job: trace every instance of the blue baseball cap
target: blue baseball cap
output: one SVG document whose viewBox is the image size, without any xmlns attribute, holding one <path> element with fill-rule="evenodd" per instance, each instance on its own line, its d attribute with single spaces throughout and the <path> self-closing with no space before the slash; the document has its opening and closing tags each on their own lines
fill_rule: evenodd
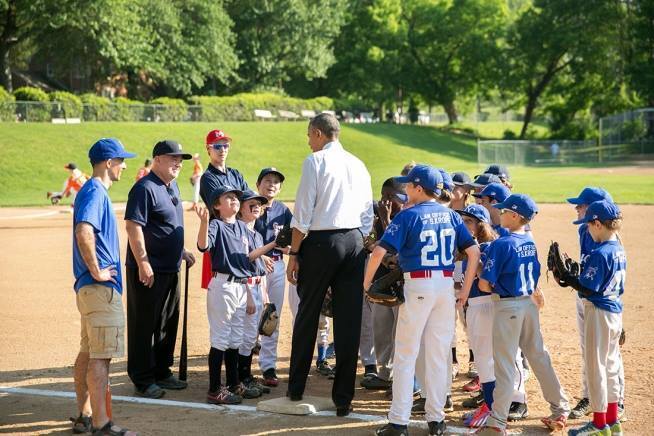
<svg viewBox="0 0 654 436">
<path fill-rule="evenodd" d="M 504 184 L 496 182 L 487 184 L 480 193 L 473 193 L 472 195 L 477 198 L 488 197 L 492 200 L 499 202 L 505 201 L 511 194 L 511 192 Z"/>
<path fill-rule="evenodd" d="M 452 178 L 449 173 L 448 173 L 443 169 L 438 168 L 438 170 L 443 180 L 443 189 L 450 192 L 453 191 L 455 186 Z"/>
<path fill-rule="evenodd" d="M 105 160 L 121 158 L 132 158 L 136 156 L 136 153 L 127 152 L 121 142 L 115 138 L 102 138 L 93 144 L 89 150 L 88 155 L 91 164 L 94 165 Z"/>
<path fill-rule="evenodd" d="M 491 223 L 490 215 L 487 209 L 483 206 L 477 204 L 469 205 L 462 210 L 456 210 L 459 214 L 471 217 L 476 219 L 482 222 L 489 224 Z"/>
<path fill-rule="evenodd" d="M 597 201 L 606 200 L 610 202 L 613 202 L 612 196 L 605 190 L 601 188 L 597 187 L 585 187 L 581 192 L 578 197 L 570 198 L 567 199 L 567 202 L 577 205 L 582 204 L 590 204 Z"/>
<path fill-rule="evenodd" d="M 574 222 L 574 224 L 581 224 L 590 222 L 596 220 L 605 221 L 619 218 L 621 214 L 619 207 L 615 204 L 607 200 L 601 200 L 593 202 L 589 205 L 583 218 Z"/>
<path fill-rule="evenodd" d="M 484 173 L 497 175 L 497 176 L 506 180 L 510 180 L 510 175 L 508 170 L 506 166 L 497 164 L 492 164 L 488 166 L 488 167 L 484 172 Z"/>
<path fill-rule="evenodd" d="M 280 182 L 284 183 L 285 177 L 279 170 L 278 170 L 274 167 L 268 167 L 263 169 L 262 169 L 257 179 L 257 184 L 259 184 L 264 177 L 269 174 L 275 174 L 280 178 Z"/>
<path fill-rule="evenodd" d="M 532 220 L 538 212 L 538 208 L 535 202 L 528 196 L 524 194 L 512 194 L 502 202 L 493 205 L 494 208 L 501 209 L 507 209 L 517 213 L 528 220 Z"/>
<path fill-rule="evenodd" d="M 411 170 L 407 176 L 403 176 L 395 177 L 395 180 L 400 183 L 408 183 L 410 182 L 435 192 L 436 194 L 440 194 L 440 191 L 443 187 L 443 179 L 440 173 L 436 168 L 426 165 L 420 164 L 411 169 Z"/>
<path fill-rule="evenodd" d="M 214 205 L 219 198 L 224 194 L 232 192 L 236 194 L 240 199 L 244 193 L 242 191 L 229 185 L 221 185 L 216 188 L 210 195 L 210 205 Z"/>
<path fill-rule="evenodd" d="M 459 186 L 465 185 L 469 185 L 472 181 L 472 180 L 468 174 L 464 172 L 455 172 L 451 174 L 451 175 L 454 185 Z"/>
<path fill-rule="evenodd" d="M 268 199 L 265 197 L 249 189 L 247 190 L 242 192 L 241 196 L 240 197 L 240 201 L 243 202 L 253 199 L 258 199 L 261 203 L 263 205 L 268 203 Z"/>
<path fill-rule="evenodd" d="M 477 188 L 485 186 L 490 183 L 495 183 L 493 182 L 501 183 L 501 179 L 497 175 L 484 173 L 484 174 L 477 175 L 472 183 L 470 183 L 470 186 Z"/>
</svg>

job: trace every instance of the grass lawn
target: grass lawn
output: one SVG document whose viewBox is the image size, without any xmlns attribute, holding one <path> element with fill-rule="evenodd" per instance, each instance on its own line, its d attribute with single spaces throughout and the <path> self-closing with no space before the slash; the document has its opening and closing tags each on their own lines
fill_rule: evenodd
<svg viewBox="0 0 654 436">
<path fill-rule="evenodd" d="M 505 130 L 510 130 L 518 137 L 522 128 L 522 121 L 486 121 L 482 122 L 468 121 L 461 121 L 450 127 L 455 128 L 463 129 L 465 128 L 475 130 L 481 139 L 503 139 Z M 549 133 L 549 128 L 544 125 L 536 123 L 529 123 L 528 132 L 533 136 L 539 138 L 546 137 Z M 445 127 L 447 124 L 443 124 L 439 127 Z"/>
<path fill-rule="evenodd" d="M 138 168 L 149 155 L 155 142 L 165 138 L 179 140 L 187 152 L 200 152 L 205 166 L 208 161 L 204 147 L 204 137 L 210 129 L 221 127 L 235 140 L 227 163 L 241 171 L 252 186 L 260 169 L 267 166 L 275 166 L 287 176 L 281 198 L 289 200 L 294 197 L 300 175 L 301 163 L 310 151 L 306 143 L 306 124 L 302 122 L 232 122 L 219 125 L 212 123 L 89 123 L 70 125 L 0 123 L 0 206 L 48 205 L 45 194 L 49 190 L 59 190 L 68 173 L 62 168 L 67 162 L 74 161 L 86 172 L 91 171 L 86 155 L 90 145 L 100 137 L 113 136 L 119 138 L 128 150 L 138 152 L 138 158 L 129 161 L 122 180 L 113 186 L 111 192 L 114 201 L 125 201 Z M 482 170 L 477 164 L 474 140 L 448 134 L 431 127 L 378 124 L 344 126 L 341 139 L 346 148 L 365 162 L 373 178 L 373 186 L 376 196 L 385 178 L 398 174 L 404 164 L 412 160 L 445 168 L 449 171 L 465 171 L 474 176 Z M 602 167 L 511 167 L 515 190 L 531 194 L 537 201 L 559 202 L 575 194 L 585 185 L 601 185 L 610 191 L 619 203 L 654 203 L 654 171 L 628 171 L 617 169 L 612 172 Z M 186 164 L 179 178 L 183 198 L 189 200 L 192 194 L 189 178 L 193 166 Z"/>
</svg>

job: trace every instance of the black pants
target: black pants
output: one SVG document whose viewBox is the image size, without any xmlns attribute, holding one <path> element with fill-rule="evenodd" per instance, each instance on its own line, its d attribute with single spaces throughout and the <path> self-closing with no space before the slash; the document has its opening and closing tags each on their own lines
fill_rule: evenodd
<svg viewBox="0 0 654 436">
<path fill-rule="evenodd" d="M 179 286 L 179 273 L 154 273 L 154 282 L 151 288 L 146 287 L 140 282 L 138 268 L 128 268 L 126 270 L 127 300 L 128 365 L 128 374 L 137 389 L 143 390 L 158 380 L 162 380 L 172 375 L 170 368 L 172 366 L 179 318 L 180 291 Z"/>
<path fill-rule="evenodd" d="M 332 390 L 332 399 L 337 407 L 342 407 L 350 404 L 354 395 L 362 312 L 363 278 L 366 258 L 362 235 L 358 229 L 330 231 L 310 231 L 307 237 L 302 244 L 299 256 L 299 271 L 297 291 L 300 300 L 293 330 L 291 356 L 289 374 L 289 391 L 294 394 L 303 394 L 312 362 L 320 313 L 327 289 L 331 285 L 334 323 L 333 328 L 336 357 L 335 378 Z"/>
</svg>

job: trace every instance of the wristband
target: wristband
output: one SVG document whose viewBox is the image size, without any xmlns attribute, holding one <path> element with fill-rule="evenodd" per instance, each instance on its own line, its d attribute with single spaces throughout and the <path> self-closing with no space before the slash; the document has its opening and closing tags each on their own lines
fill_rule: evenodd
<svg viewBox="0 0 654 436">
<path fill-rule="evenodd" d="M 296 256 L 300 253 L 296 251 L 291 251 L 293 250 L 289 251 L 288 255 L 291 256 Z"/>
</svg>

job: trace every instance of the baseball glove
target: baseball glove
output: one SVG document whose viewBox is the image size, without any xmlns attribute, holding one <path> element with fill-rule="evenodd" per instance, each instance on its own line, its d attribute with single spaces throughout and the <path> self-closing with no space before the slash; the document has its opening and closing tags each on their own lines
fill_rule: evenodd
<svg viewBox="0 0 654 436">
<path fill-rule="evenodd" d="M 619 339 L 619 345 L 622 346 L 626 341 L 626 333 L 624 329 L 622 329 L 621 332 Z"/>
<path fill-rule="evenodd" d="M 374 281 L 366 293 L 366 296 L 368 300 L 374 303 L 392 307 L 401 304 L 405 301 L 403 287 L 404 283 L 403 272 L 399 267 L 382 276 Z"/>
<path fill-rule="evenodd" d="M 563 287 L 568 286 L 566 279 L 566 277 L 575 277 L 579 275 L 579 264 L 568 257 L 566 253 L 562 252 L 558 243 L 556 242 L 552 242 L 549 248 L 547 259 L 547 264 L 548 270 L 552 272 L 559 285 Z"/>
<path fill-rule="evenodd" d="M 274 304 L 272 303 L 267 303 L 264 307 L 262 313 L 259 323 L 258 327 L 258 331 L 260 335 L 271 336 L 277 328 L 279 321 L 279 317 Z"/>
<path fill-rule="evenodd" d="M 277 246 L 282 248 L 286 247 L 290 245 L 292 240 L 292 228 L 289 226 L 284 226 L 279 232 L 276 237 L 275 240 Z"/>
</svg>

